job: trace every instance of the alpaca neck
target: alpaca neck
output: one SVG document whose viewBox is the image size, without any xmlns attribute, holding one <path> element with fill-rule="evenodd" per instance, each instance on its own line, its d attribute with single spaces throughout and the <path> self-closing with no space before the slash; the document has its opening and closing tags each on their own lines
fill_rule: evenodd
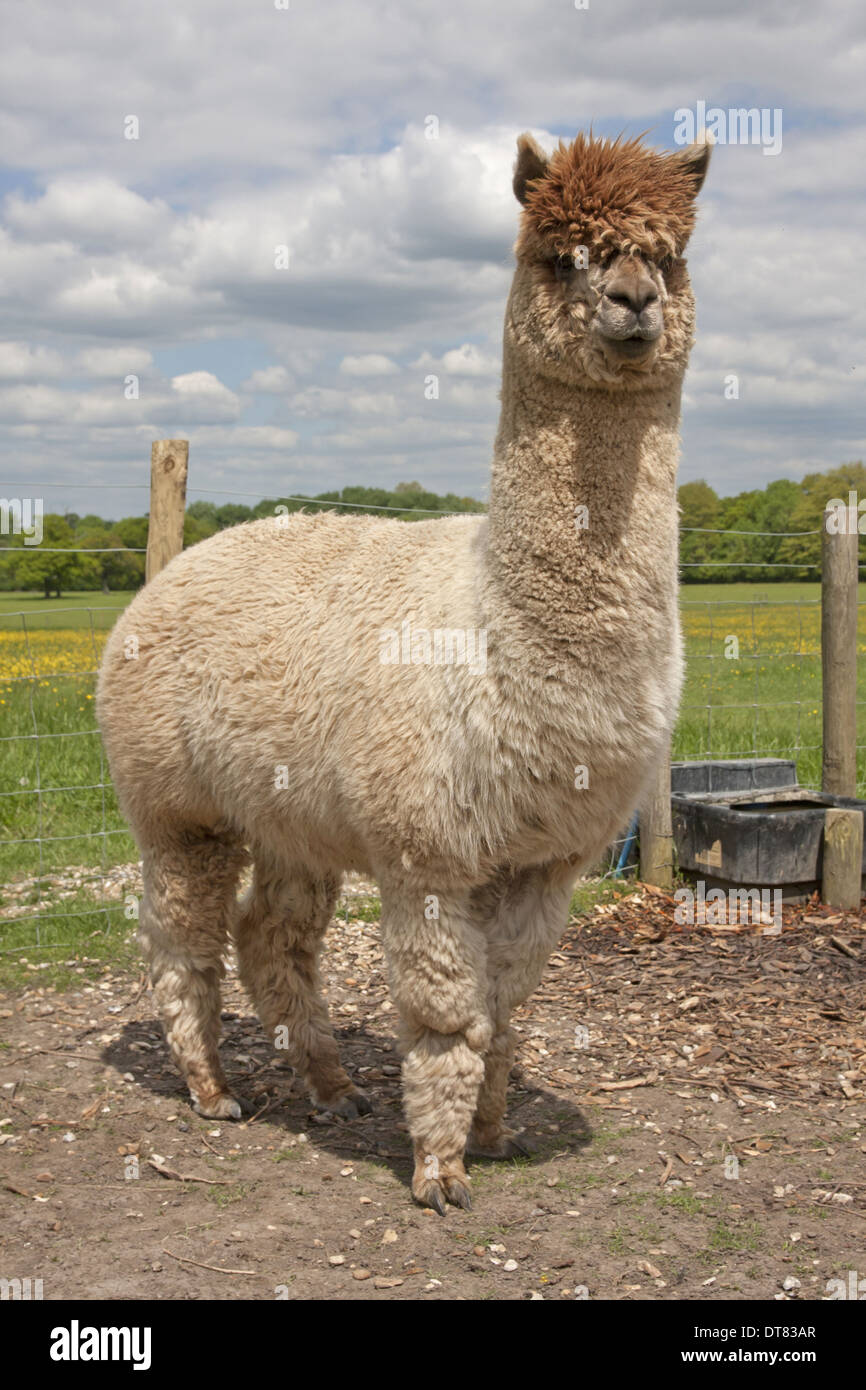
<svg viewBox="0 0 866 1390">
<path fill-rule="evenodd" d="M 559 647 L 579 644 L 584 653 L 594 640 L 621 640 L 622 628 L 636 621 L 654 627 L 654 616 L 674 620 L 677 590 L 677 516 L 676 487 L 681 377 L 663 387 L 629 391 L 568 385 L 530 372 L 506 334 L 503 367 L 502 406 L 492 475 L 487 570 L 495 601 L 506 603 L 525 631 Z"/>
</svg>

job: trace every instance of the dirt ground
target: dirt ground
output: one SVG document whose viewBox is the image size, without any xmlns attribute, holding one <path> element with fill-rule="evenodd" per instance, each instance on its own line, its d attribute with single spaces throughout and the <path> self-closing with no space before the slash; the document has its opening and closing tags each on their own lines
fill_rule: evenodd
<svg viewBox="0 0 866 1390">
<path fill-rule="evenodd" d="M 333 924 L 325 959 L 327 991 L 345 1064 L 374 1101 L 374 1114 L 350 1123 L 313 1113 L 289 1070 L 274 1056 L 229 967 L 225 988 L 223 1053 L 230 1082 L 259 1112 L 243 1124 L 202 1120 L 191 1110 L 167 1053 L 143 974 L 108 968 L 95 980 L 65 992 L 34 985 L 3 998 L 0 1013 L 0 1276 L 42 1278 L 44 1299 L 523 1299 L 706 1300 L 827 1298 L 827 1280 L 866 1275 L 866 1028 L 863 991 L 866 930 L 863 915 L 840 916 L 816 905 L 786 912 L 781 936 L 747 928 L 675 926 L 671 898 L 642 887 L 572 923 L 538 991 L 516 1018 L 520 1041 L 509 1114 L 534 1152 L 530 1160 L 472 1163 L 473 1210 L 440 1217 L 412 1205 L 409 1146 L 401 1111 L 399 1065 L 376 925 L 358 920 Z"/>
</svg>

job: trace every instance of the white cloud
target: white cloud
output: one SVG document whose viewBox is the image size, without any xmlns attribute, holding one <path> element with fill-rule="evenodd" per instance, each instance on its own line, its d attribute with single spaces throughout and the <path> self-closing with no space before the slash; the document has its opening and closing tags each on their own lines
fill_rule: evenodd
<svg viewBox="0 0 866 1390">
<path fill-rule="evenodd" d="M 207 446 L 218 445 L 259 450 L 271 450 L 280 451 L 296 448 L 299 436 L 295 431 L 271 426 L 244 426 L 240 425 L 229 428 L 217 426 L 204 426 L 196 428 L 191 434 L 191 448 L 197 445 Z"/>
<path fill-rule="evenodd" d="M 217 397 L 231 396 L 235 402 L 237 398 L 211 373 L 206 371 L 197 371 L 172 377 L 171 388 L 181 394 Z"/>
<path fill-rule="evenodd" d="M 398 415 L 398 402 L 396 397 L 391 393 L 367 391 L 368 392 L 353 392 L 348 395 L 347 402 L 349 409 L 356 414 L 367 415 L 373 415 L 384 414 L 394 416 Z"/>
<path fill-rule="evenodd" d="M 54 14 L 49 35 L 39 7 L 22 8 L 0 54 L 7 113 L 1 129 L 22 171 L 22 188 L 6 195 L 0 236 L 6 343 L 0 346 L 15 463 L 59 476 L 115 479 L 144 460 L 147 430 L 209 438 L 208 474 L 227 487 L 252 465 L 257 483 L 313 491 L 350 482 L 393 482 L 411 474 L 431 486 L 483 493 L 495 427 L 501 332 L 518 213 L 510 188 L 515 136 L 529 122 L 547 148 L 594 116 L 597 131 L 650 129 L 656 143 L 671 142 L 674 110 L 698 100 L 728 107 L 731 72 L 755 104 L 783 108 L 785 145 L 776 159 L 748 146 L 715 149 L 689 262 L 698 298 L 698 337 L 686 390 L 683 477 L 704 474 L 725 492 L 835 462 L 862 449 L 860 376 L 866 349 L 860 239 L 863 193 L 855 174 L 866 156 L 857 10 L 832 5 L 816 27 L 812 11 L 773 0 L 761 11 L 740 0 L 710 14 L 671 1 L 650 11 L 635 0 L 581 12 L 563 4 L 544 16 L 517 1 L 444 7 L 433 27 L 423 6 L 403 5 L 383 28 L 347 0 L 333 0 L 327 15 L 300 0 L 286 12 L 216 0 L 155 0 L 146 10 L 114 11 L 83 0 Z M 139 402 L 126 402 L 119 385 L 129 372 L 146 375 Z M 740 401 L 724 402 L 719 381 L 732 370 L 741 377 Z M 442 374 L 440 401 L 423 402 L 423 373 Z M 290 246 L 290 269 L 274 269 L 274 247 Z M 123 138 L 128 113 L 140 119 L 139 140 Z M 293 452 L 284 471 L 273 455 L 283 447 Z"/>
<path fill-rule="evenodd" d="M 84 349 L 77 354 L 74 365 L 89 375 L 96 377 L 122 377 L 128 374 L 137 374 L 148 370 L 153 364 L 152 354 L 148 350 L 129 346 Z"/>
<path fill-rule="evenodd" d="M 203 422 L 237 419 L 240 414 L 241 405 L 239 397 L 209 371 L 194 371 L 171 378 L 171 389 L 181 401 L 178 418 L 185 421 L 199 421 Z"/>
<path fill-rule="evenodd" d="M 370 12 L 348 0 L 331 0 L 325 21 L 321 7 L 294 0 L 289 9 L 239 6 L 232 0 L 186 0 L 181 13 L 171 0 L 113 10 L 90 0 L 52 11 L 48 30 L 42 7 L 20 7 L 0 54 L 0 75 L 11 114 L 4 135 L 21 165 L 51 171 L 96 167 L 126 181 L 188 178 L 193 197 L 202 177 L 234 180 L 251 172 L 308 173 L 331 149 L 380 149 L 383 134 L 416 110 L 419 127 L 432 110 L 444 124 L 470 131 L 499 122 L 528 123 L 547 111 L 567 126 L 595 121 L 671 123 L 673 110 L 701 98 L 725 104 L 732 73 L 759 105 L 801 106 L 859 116 L 862 108 L 862 33 L 856 5 L 826 6 L 817 25 L 812 8 L 771 0 L 756 9 L 751 0 L 735 0 L 709 11 L 669 1 L 649 9 L 638 0 L 580 11 L 566 4 L 541 12 L 516 0 L 460 5 L 445 2 L 432 25 L 427 7 L 411 3 L 388 11 L 387 23 L 372 23 Z M 132 112 L 140 119 L 140 139 L 124 140 L 123 118 Z"/>
<path fill-rule="evenodd" d="M 0 411 L 6 418 L 23 423 L 43 422 L 58 425 L 90 426 L 97 428 L 116 426 L 130 429 L 167 426 L 180 428 L 188 424 L 235 421 L 240 413 L 239 398 L 212 374 L 203 371 L 177 376 L 169 383 L 143 390 L 139 398 L 127 399 L 122 382 L 85 392 L 61 389 L 40 383 L 14 385 L 0 390 Z"/>
<path fill-rule="evenodd" d="M 39 345 L 35 346 L 23 341 L 0 342 L 0 379 L 13 380 L 22 380 L 58 376 L 63 370 L 63 359 L 60 353 Z"/>
<path fill-rule="evenodd" d="M 70 394 L 58 388 L 49 387 L 38 383 L 0 388 L 0 415 L 9 420 L 29 423 L 68 418 Z"/>
<path fill-rule="evenodd" d="M 339 415 L 348 400 L 348 392 L 332 388 L 312 385 L 293 395 L 288 402 L 291 416 L 301 419 L 320 419 L 329 415 Z"/>
<path fill-rule="evenodd" d="M 460 347 L 447 350 L 437 359 L 426 351 L 411 365 L 421 370 L 428 371 L 439 371 L 454 375 L 477 376 L 497 376 L 501 371 L 501 357 L 485 353 L 474 344 L 464 343 Z"/>
<path fill-rule="evenodd" d="M 342 359 L 339 369 L 341 373 L 352 376 L 377 376 L 394 374 L 399 371 L 398 366 L 388 357 L 383 354 L 370 353 L 352 356 L 347 356 Z"/>
<path fill-rule="evenodd" d="M 283 365 L 273 365 L 266 368 L 254 371 L 242 384 L 241 390 L 253 393 L 272 394 L 283 394 L 289 389 L 291 382 L 291 376 Z"/>
<path fill-rule="evenodd" d="M 29 200 L 14 192 L 6 199 L 5 220 L 15 232 L 25 234 L 32 243 L 70 241 L 92 252 L 122 243 L 126 246 L 150 244 L 156 235 L 165 232 L 171 219 L 171 210 L 161 199 L 148 200 L 112 178 L 92 175 L 61 176 L 51 182 L 43 195 Z"/>
</svg>

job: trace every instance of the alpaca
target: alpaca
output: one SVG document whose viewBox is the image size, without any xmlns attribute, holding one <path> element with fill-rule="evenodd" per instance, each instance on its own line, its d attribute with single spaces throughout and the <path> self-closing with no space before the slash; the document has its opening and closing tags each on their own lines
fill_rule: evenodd
<svg viewBox="0 0 866 1390">
<path fill-rule="evenodd" d="M 547 157 L 527 134 L 518 142 L 513 188 L 523 208 L 504 332 L 502 391 L 489 514 L 412 523 L 331 513 L 265 519 L 226 530 L 177 556 L 131 603 L 111 633 L 99 678 L 98 713 L 118 797 L 142 850 L 144 885 L 139 931 L 171 1051 L 202 1116 L 240 1118 L 218 1056 L 222 954 L 233 935 L 241 979 L 268 1034 L 283 1047 L 320 1107 L 351 1119 L 371 1107 L 341 1065 L 319 984 L 318 956 L 344 870 L 373 874 L 382 892 L 381 936 L 402 1036 L 404 1104 L 414 1151 L 413 1196 L 444 1216 L 447 1202 L 470 1208 L 465 1153 L 507 1158 L 524 1150 L 504 1118 L 515 1040 L 509 1016 L 532 992 L 566 923 L 575 879 L 629 819 L 667 746 L 683 674 L 678 615 L 676 476 L 681 383 L 693 337 L 694 305 L 683 256 L 708 162 L 708 144 L 663 154 L 634 141 L 579 138 Z M 252 887 L 238 903 L 237 876 L 252 858 Z"/>
</svg>

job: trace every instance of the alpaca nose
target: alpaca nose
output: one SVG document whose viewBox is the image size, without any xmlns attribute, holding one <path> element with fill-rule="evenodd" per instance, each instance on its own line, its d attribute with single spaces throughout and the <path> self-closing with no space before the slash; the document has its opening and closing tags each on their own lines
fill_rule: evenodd
<svg viewBox="0 0 866 1390">
<path fill-rule="evenodd" d="M 647 306 L 658 298 L 658 291 L 647 273 L 643 273 L 640 277 L 619 278 L 610 285 L 605 292 L 607 299 L 615 305 L 629 309 L 639 316 Z"/>
<path fill-rule="evenodd" d="M 630 357 L 647 357 L 654 343 L 661 337 L 664 327 L 662 300 L 655 282 L 646 265 L 638 258 L 624 257 L 610 269 L 597 316 L 597 328 L 609 350 Z"/>
</svg>

